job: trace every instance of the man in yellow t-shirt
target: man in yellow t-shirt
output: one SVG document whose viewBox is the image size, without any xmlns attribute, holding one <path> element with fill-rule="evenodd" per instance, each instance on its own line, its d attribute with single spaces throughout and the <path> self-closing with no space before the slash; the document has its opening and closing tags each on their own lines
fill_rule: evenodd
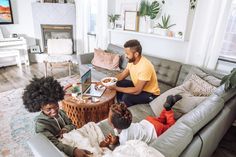
<svg viewBox="0 0 236 157">
<path fill-rule="evenodd" d="M 120 103 L 124 102 L 128 107 L 137 104 L 148 103 L 151 101 L 160 94 L 160 90 L 158 86 L 157 77 L 154 67 L 150 61 L 142 55 L 142 47 L 139 42 L 138 40 L 128 40 L 124 45 L 124 49 L 126 58 L 128 59 L 128 63 L 126 69 L 121 73 L 116 76 L 118 79 L 116 86 L 109 87 L 107 88 L 114 89 L 117 91 L 117 101 Z M 131 80 L 126 80 L 125 78 L 127 77 L 130 76 Z"/>
</svg>

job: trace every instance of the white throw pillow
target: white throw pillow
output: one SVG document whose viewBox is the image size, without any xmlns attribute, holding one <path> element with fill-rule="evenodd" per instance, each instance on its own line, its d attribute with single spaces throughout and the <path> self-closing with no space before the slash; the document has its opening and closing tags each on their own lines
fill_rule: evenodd
<svg viewBox="0 0 236 157">
<path fill-rule="evenodd" d="M 216 88 L 199 77 L 197 75 L 193 74 L 194 75 L 190 76 L 189 80 L 185 82 L 181 85 L 177 87 L 171 89 L 163 93 L 151 102 L 150 101 L 150 105 L 152 109 L 156 116 L 159 116 L 161 112 L 163 109 L 163 105 L 165 102 L 168 95 L 173 95 L 180 94 L 183 98 L 176 103 L 173 107 L 174 111 L 179 113 L 184 114 L 192 110 L 193 109 L 203 101 L 205 100 L 207 96 L 211 95 Z"/>
</svg>

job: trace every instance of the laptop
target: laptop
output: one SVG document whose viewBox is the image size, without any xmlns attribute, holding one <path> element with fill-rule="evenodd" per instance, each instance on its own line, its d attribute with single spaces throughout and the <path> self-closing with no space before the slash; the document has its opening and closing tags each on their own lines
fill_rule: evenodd
<svg viewBox="0 0 236 157">
<path fill-rule="evenodd" d="M 86 95 L 94 97 L 101 97 L 104 92 L 107 89 L 104 87 L 96 89 L 95 86 L 94 82 L 93 84 L 92 82 L 91 73 L 91 69 L 88 70 L 88 71 L 84 73 L 81 77 L 81 86 L 83 95 Z"/>
</svg>

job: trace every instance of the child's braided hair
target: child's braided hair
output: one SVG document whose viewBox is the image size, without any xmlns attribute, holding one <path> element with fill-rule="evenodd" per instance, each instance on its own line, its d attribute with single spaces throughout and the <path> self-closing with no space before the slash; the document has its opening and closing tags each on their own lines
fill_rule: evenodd
<svg viewBox="0 0 236 157">
<path fill-rule="evenodd" d="M 131 113 L 127 108 L 125 104 L 113 104 L 110 108 L 111 113 L 112 111 L 111 120 L 111 121 L 113 125 L 116 129 L 127 129 L 130 125 L 132 121 L 132 115 Z"/>
</svg>

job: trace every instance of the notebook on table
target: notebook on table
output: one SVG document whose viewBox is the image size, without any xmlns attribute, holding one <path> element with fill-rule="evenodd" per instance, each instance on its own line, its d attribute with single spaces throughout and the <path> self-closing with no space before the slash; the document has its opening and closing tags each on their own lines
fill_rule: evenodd
<svg viewBox="0 0 236 157">
<path fill-rule="evenodd" d="M 96 90 L 95 85 L 96 84 L 92 83 L 92 79 L 91 70 L 90 68 L 88 71 L 84 73 L 81 77 L 81 81 L 82 91 L 83 95 L 86 95 L 94 97 L 101 97 L 104 92 L 107 89 L 104 87 L 97 89 Z"/>
</svg>

